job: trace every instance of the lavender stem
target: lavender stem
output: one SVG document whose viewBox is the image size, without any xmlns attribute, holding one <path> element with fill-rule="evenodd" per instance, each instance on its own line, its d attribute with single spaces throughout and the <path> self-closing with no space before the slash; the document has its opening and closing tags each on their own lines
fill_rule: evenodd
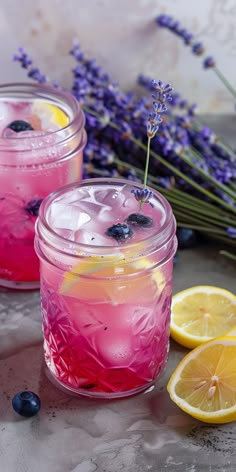
<svg viewBox="0 0 236 472">
<path fill-rule="evenodd" d="M 224 85 L 232 95 L 236 98 L 236 90 L 234 88 L 223 74 L 216 66 L 213 69 L 215 73 Z"/>
</svg>

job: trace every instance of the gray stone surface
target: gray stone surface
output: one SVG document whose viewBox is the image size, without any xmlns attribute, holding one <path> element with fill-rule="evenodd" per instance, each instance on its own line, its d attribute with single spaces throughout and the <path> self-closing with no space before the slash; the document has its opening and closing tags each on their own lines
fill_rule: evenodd
<svg viewBox="0 0 236 472">
<path fill-rule="evenodd" d="M 153 391 L 120 401 L 96 401 L 67 395 L 52 385 L 46 374 L 43 360 L 41 326 L 38 292 L 24 293 L 7 292 L 2 290 L 0 296 L 0 472 L 142 472 L 146 471 L 161 472 L 202 472 L 207 471 L 234 472 L 236 468 L 236 455 L 235 444 L 236 424 L 220 425 L 209 425 L 198 422 L 180 411 L 170 400 L 166 390 L 166 383 L 175 366 L 187 351 L 172 342 L 166 370 Z M 174 272 L 174 291 L 198 284 L 214 284 L 235 292 L 235 265 L 219 255 L 219 248 L 208 245 L 192 250 L 182 251 L 179 256 L 179 260 Z M 24 419 L 16 415 L 11 407 L 11 398 L 18 391 L 27 387 L 39 393 L 42 401 L 42 408 L 39 415 L 31 419 Z"/>
</svg>

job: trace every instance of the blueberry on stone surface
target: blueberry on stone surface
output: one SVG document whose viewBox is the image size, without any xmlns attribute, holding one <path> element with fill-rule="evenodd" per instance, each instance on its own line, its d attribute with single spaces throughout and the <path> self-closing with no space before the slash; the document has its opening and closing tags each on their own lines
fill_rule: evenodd
<svg viewBox="0 0 236 472">
<path fill-rule="evenodd" d="M 40 399 L 37 394 L 34 393 L 30 391 L 21 391 L 23 392 L 19 392 L 13 397 L 12 402 L 12 406 L 15 412 L 22 416 L 27 417 L 31 417 L 37 414 L 39 411 L 41 407 L 41 403 Z"/>
<path fill-rule="evenodd" d="M 197 244 L 197 235 L 196 231 L 195 231 L 190 228 L 179 227 L 177 230 L 176 234 L 178 241 L 178 248 L 181 249 L 185 249 L 193 247 Z"/>
<path fill-rule="evenodd" d="M 38 216 L 39 208 L 43 200 L 42 198 L 40 199 L 39 199 L 34 198 L 30 200 L 25 207 L 25 210 L 30 214 L 33 216 Z"/>
<path fill-rule="evenodd" d="M 133 213 L 129 215 L 126 221 L 128 221 L 126 222 L 135 226 L 146 227 L 151 227 L 153 224 L 153 219 L 150 217 L 146 216 L 141 213 Z"/>
<path fill-rule="evenodd" d="M 30 123 L 27 122 L 23 120 L 16 120 L 12 122 L 6 127 L 18 133 L 19 132 L 33 130 L 33 128 Z"/>
<path fill-rule="evenodd" d="M 129 238 L 133 235 L 133 231 L 132 230 L 129 226 L 125 224 L 118 223 L 113 225 L 106 230 L 106 234 L 111 237 L 117 240 L 123 240 Z"/>
</svg>

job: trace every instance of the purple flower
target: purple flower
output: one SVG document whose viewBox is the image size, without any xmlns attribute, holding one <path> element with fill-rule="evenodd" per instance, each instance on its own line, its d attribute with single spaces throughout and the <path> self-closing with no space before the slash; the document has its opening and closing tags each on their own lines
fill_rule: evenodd
<svg viewBox="0 0 236 472">
<path fill-rule="evenodd" d="M 236 237 L 236 228 L 234 227 L 228 227 L 226 230 L 227 233 L 229 237 L 235 239 Z"/>
<path fill-rule="evenodd" d="M 32 60 L 22 47 L 21 46 L 18 50 L 18 54 L 16 54 L 13 56 L 13 60 L 16 61 L 20 62 L 22 67 L 26 69 L 32 64 Z"/>
<path fill-rule="evenodd" d="M 169 83 L 165 84 L 160 80 L 159 81 L 153 80 L 152 80 L 151 84 L 154 91 L 153 96 L 153 98 L 158 102 L 159 100 L 162 104 L 163 103 L 166 101 L 172 101 L 172 95 L 171 93 L 173 89 L 171 85 Z"/>
<path fill-rule="evenodd" d="M 145 88 L 146 90 L 151 91 L 152 89 L 152 80 L 148 77 L 143 74 L 140 74 L 137 79 L 137 83 Z"/>
<path fill-rule="evenodd" d="M 159 126 L 162 121 L 161 116 L 155 112 L 151 113 L 150 114 L 147 123 L 147 135 L 149 138 L 153 138 L 156 134 L 159 128 Z"/>
<path fill-rule="evenodd" d="M 27 74 L 29 78 L 31 78 L 39 83 L 44 83 L 48 82 L 48 80 L 46 76 L 42 74 L 38 68 L 32 66 L 33 63 L 31 59 L 28 54 L 27 54 L 23 48 L 19 48 L 18 50 L 18 54 L 13 55 L 13 60 L 19 62 L 23 68 L 27 69 L 28 73 Z"/>
<path fill-rule="evenodd" d="M 197 109 L 197 104 L 193 103 L 195 104 L 193 104 L 189 107 L 188 108 L 188 112 L 189 116 L 193 117 L 194 116 L 196 115 Z"/>
<path fill-rule="evenodd" d="M 196 42 L 198 43 L 194 43 L 192 47 L 192 52 L 196 55 L 202 55 L 204 52 L 204 47 L 202 43 L 200 42 Z"/>
<path fill-rule="evenodd" d="M 181 97 L 179 93 L 176 92 L 171 94 L 172 98 L 173 99 L 169 102 L 172 108 L 173 107 L 178 107 L 181 109 L 186 109 L 188 113 L 188 120 L 193 116 L 196 114 L 196 110 L 197 106 L 196 104 L 191 104 L 185 99 Z M 143 87 L 149 92 L 153 90 L 152 81 L 152 79 L 146 75 L 140 74 L 137 79 L 137 83 Z M 139 114 L 144 112 L 144 97 L 140 102 L 138 110 L 139 110 Z"/>
<path fill-rule="evenodd" d="M 150 203 L 149 201 L 152 197 L 153 196 L 153 192 L 147 188 L 142 188 L 144 189 L 135 189 L 131 190 L 131 193 L 133 193 L 135 197 L 135 198 L 141 205 L 141 207 L 143 203 Z"/>
<path fill-rule="evenodd" d="M 203 62 L 203 67 L 206 69 L 210 68 L 214 68 L 216 65 L 216 63 L 213 57 L 211 56 L 207 57 L 206 57 Z"/>
<path fill-rule="evenodd" d="M 169 177 L 157 177 L 157 181 L 159 185 L 166 189 L 170 189 L 172 185 L 171 178 Z"/>
<path fill-rule="evenodd" d="M 194 42 L 194 35 L 190 32 L 183 28 L 181 24 L 169 15 L 161 14 L 155 20 L 157 24 L 161 27 L 167 28 L 167 29 L 175 34 L 181 38 L 187 46 L 191 46 L 193 54 L 198 56 L 204 54 L 205 50 L 203 43 L 199 42 Z M 207 57 L 203 62 L 203 67 L 206 69 L 210 67 L 215 67 L 215 60 L 211 57 Z"/>
<path fill-rule="evenodd" d="M 83 61 L 84 57 L 84 53 L 82 52 L 79 44 L 77 40 L 78 39 L 74 39 L 73 42 L 72 51 L 71 49 L 70 53 L 78 62 Z"/>
<path fill-rule="evenodd" d="M 171 16 L 161 14 L 163 15 L 159 15 L 156 19 L 157 24 L 162 27 L 164 27 L 168 29 L 176 34 L 182 38 L 187 45 L 191 43 L 194 38 L 193 34 L 182 27 L 182 26 L 178 21 L 174 20 Z"/>
<path fill-rule="evenodd" d="M 123 177 L 140 182 L 145 159 L 142 145 L 146 142 L 147 132 L 151 133 L 148 138 L 154 137 L 159 128 L 158 139 L 153 140 L 153 151 L 163 158 L 162 163 L 157 159 L 150 159 L 150 172 L 153 178 L 149 181 L 147 172 L 147 182 L 151 185 L 156 184 L 166 188 L 172 188 L 173 172 L 175 176 L 174 185 L 179 192 L 191 193 L 202 200 L 212 201 L 181 178 L 168 168 L 168 164 L 181 171 L 183 176 L 186 176 L 221 199 L 222 207 L 219 202 L 218 207 L 223 209 L 223 201 L 235 208 L 235 199 L 231 197 L 230 190 L 236 183 L 236 162 L 232 153 L 215 141 L 214 132 L 196 123 L 193 118 L 195 111 L 195 105 L 191 105 L 177 93 L 172 94 L 171 86 L 160 81 L 153 81 L 142 75 L 138 82 L 154 95 L 152 104 L 148 96 L 139 96 L 134 92 L 125 93 L 110 79 L 108 75 L 93 59 L 88 58 L 76 42 L 71 52 L 73 58 L 77 61 L 73 71 L 73 80 L 72 93 L 83 104 L 86 117 L 86 129 L 88 136 L 88 143 L 84 151 L 83 177 Z M 200 46 L 195 40 L 192 35 L 177 22 L 166 15 L 162 21 L 187 44 L 194 48 L 196 52 L 200 52 Z M 22 50 L 14 58 L 27 70 L 28 76 L 37 81 L 48 80 L 33 64 L 26 52 Z M 145 202 L 150 204 L 151 192 L 144 183 L 143 190 L 136 189 L 134 196 L 140 204 L 140 209 Z M 200 174 L 201 169 L 225 186 L 226 193 Z M 33 203 L 26 211 L 37 212 L 37 202 Z M 166 111 L 172 118 L 167 121 L 161 119 Z M 174 112 L 167 110 L 168 103 L 175 107 Z M 183 154 L 188 158 L 188 162 L 183 160 Z M 229 232 L 232 238 L 232 228 Z"/>
<path fill-rule="evenodd" d="M 39 83 L 44 83 L 48 82 L 48 79 L 42 74 L 38 68 L 32 68 L 28 73 L 28 77 L 33 79 Z"/>
<path fill-rule="evenodd" d="M 199 136 L 203 138 L 204 141 L 211 143 L 215 143 L 217 139 L 217 137 L 215 133 L 208 127 L 207 126 L 203 126 L 199 133 Z"/>
<path fill-rule="evenodd" d="M 162 27 L 164 27 L 168 29 L 176 34 L 182 38 L 186 44 L 190 44 L 193 39 L 193 34 L 182 27 L 180 23 L 172 18 L 172 17 L 168 15 L 162 14 L 163 15 L 159 15 L 156 19 L 157 24 Z"/>
<path fill-rule="evenodd" d="M 161 81 L 151 80 L 151 88 L 153 100 L 153 111 L 149 115 L 147 122 L 147 136 L 152 139 L 156 134 L 159 128 L 159 126 L 162 122 L 161 114 L 167 111 L 167 105 L 164 103 L 167 101 L 171 101 L 172 97 L 171 93 L 173 89 L 169 83 L 165 84 Z"/>
</svg>

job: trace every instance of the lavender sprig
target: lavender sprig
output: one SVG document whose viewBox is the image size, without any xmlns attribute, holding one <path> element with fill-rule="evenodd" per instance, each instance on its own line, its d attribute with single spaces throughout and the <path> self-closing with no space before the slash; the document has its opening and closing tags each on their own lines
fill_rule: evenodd
<svg viewBox="0 0 236 472">
<path fill-rule="evenodd" d="M 33 64 L 32 60 L 24 49 L 24 48 L 20 47 L 18 50 L 18 54 L 13 55 L 13 60 L 18 62 L 21 64 L 22 68 L 27 69 L 28 73 L 27 74 L 29 78 L 31 78 L 39 83 L 44 83 L 48 82 L 48 81 L 47 77 L 40 72 L 40 70 L 32 65 Z"/>
<path fill-rule="evenodd" d="M 161 14 L 155 20 L 158 25 L 159 26 L 167 29 L 178 36 L 183 40 L 185 45 L 190 46 L 193 54 L 199 56 L 203 56 L 205 52 L 205 48 L 202 42 L 196 41 L 194 35 L 183 27 L 179 22 L 169 15 Z M 224 85 L 233 96 L 236 99 L 236 91 L 235 89 L 224 75 L 219 69 L 216 64 L 215 59 L 211 56 L 205 56 L 203 59 L 203 66 L 205 70 L 211 68 Z"/>
<path fill-rule="evenodd" d="M 147 151 L 145 167 L 144 176 L 143 189 L 136 189 L 132 191 L 136 199 L 139 203 L 140 209 L 141 210 L 144 203 L 149 203 L 152 196 L 152 191 L 146 188 L 147 186 L 148 171 L 149 167 L 151 141 L 155 136 L 163 120 L 161 114 L 165 113 L 168 109 L 166 103 L 167 101 L 171 102 L 172 98 L 172 86 L 169 84 L 165 84 L 160 80 L 151 80 L 151 87 L 153 102 L 153 109 L 149 116 L 147 120 Z"/>
<path fill-rule="evenodd" d="M 177 112 L 177 116 L 173 115 L 172 110 L 168 110 L 168 121 L 157 124 L 159 128 L 158 139 L 153 139 L 149 172 L 147 174 L 147 183 L 163 193 L 171 203 L 179 225 L 192 227 L 213 236 L 216 240 L 236 246 L 236 240 L 226 228 L 236 228 L 236 207 L 227 191 L 230 189 L 235 192 L 236 184 L 236 159 L 229 148 L 223 147 L 212 131 L 194 121 L 186 101 L 174 94 L 171 104 L 178 105 L 172 109 Z M 124 93 L 94 61 L 87 58 L 76 42 L 73 48 L 73 55 L 77 63 L 73 71 L 74 79 L 72 92 L 83 106 L 87 121 L 88 144 L 84 152 L 83 177 L 105 176 L 110 177 L 122 177 L 139 181 L 144 177 L 143 164 L 143 151 L 147 149 L 146 142 L 147 136 L 145 116 L 150 112 L 150 100 L 146 97 L 139 97 L 133 93 Z M 24 53 L 16 59 L 29 73 L 34 67 L 31 59 Z M 149 195 L 146 188 L 141 198 L 149 201 Z M 35 75 L 31 73 L 31 77 L 39 81 L 43 74 Z M 207 173 L 217 180 L 211 181 L 205 177 Z M 161 114 L 153 108 L 152 113 Z M 223 183 L 220 189 L 218 183 Z M 183 151 L 188 158 L 184 158 Z M 199 172 L 202 168 L 204 173 Z"/>
</svg>

